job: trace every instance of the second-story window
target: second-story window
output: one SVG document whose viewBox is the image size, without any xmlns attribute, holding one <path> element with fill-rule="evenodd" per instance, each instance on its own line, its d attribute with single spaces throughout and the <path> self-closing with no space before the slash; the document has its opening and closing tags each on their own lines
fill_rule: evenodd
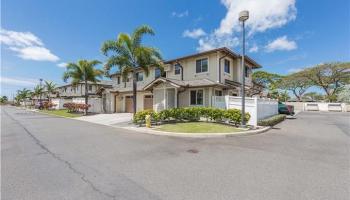
<svg viewBox="0 0 350 200">
<path fill-rule="evenodd" d="M 224 61 L 224 72 L 230 74 L 230 61 L 226 59 Z"/>
<path fill-rule="evenodd" d="M 174 74 L 177 75 L 179 75 L 181 72 L 181 68 L 179 64 L 175 64 Z"/>
<path fill-rule="evenodd" d="M 120 84 L 120 76 L 118 76 L 117 79 L 117 84 Z"/>
<path fill-rule="evenodd" d="M 92 85 L 89 85 L 88 89 L 91 93 L 92 89 Z"/>
<path fill-rule="evenodd" d="M 143 74 L 144 73 L 138 72 L 136 74 L 136 80 L 139 81 L 143 81 Z"/>
<path fill-rule="evenodd" d="M 202 59 L 196 60 L 196 73 L 198 73 L 207 72 L 208 70 L 208 60 L 209 59 L 206 58 Z"/>
<path fill-rule="evenodd" d="M 245 77 L 249 77 L 250 69 L 248 66 L 245 66 L 245 73 L 244 71 Z"/>
<path fill-rule="evenodd" d="M 155 71 L 155 78 L 164 77 L 166 77 L 166 73 L 164 70 L 163 72 L 158 68 L 156 68 Z"/>
</svg>

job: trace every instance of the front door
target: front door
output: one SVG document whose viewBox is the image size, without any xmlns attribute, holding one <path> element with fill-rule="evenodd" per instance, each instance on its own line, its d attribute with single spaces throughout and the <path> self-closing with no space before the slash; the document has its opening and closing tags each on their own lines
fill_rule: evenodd
<svg viewBox="0 0 350 200">
<path fill-rule="evenodd" d="M 153 109 L 153 95 L 145 95 L 144 98 L 144 110 L 151 109 Z"/>
<path fill-rule="evenodd" d="M 125 112 L 129 113 L 133 113 L 133 96 L 126 96 L 125 99 Z"/>
</svg>

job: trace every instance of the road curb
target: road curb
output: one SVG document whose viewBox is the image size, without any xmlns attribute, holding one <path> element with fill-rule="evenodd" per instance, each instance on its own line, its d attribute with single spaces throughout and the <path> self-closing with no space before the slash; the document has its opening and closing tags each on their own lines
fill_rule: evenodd
<svg viewBox="0 0 350 200">
<path fill-rule="evenodd" d="M 186 138 L 222 138 L 226 137 L 243 136 L 253 135 L 262 133 L 267 131 L 271 129 L 271 127 L 263 127 L 259 129 L 254 130 L 250 130 L 238 132 L 228 133 L 210 133 L 202 134 L 190 135 L 187 133 L 180 133 L 168 132 L 153 130 L 148 128 L 142 127 L 117 127 L 138 132 L 146 134 L 161 136 L 179 137 Z"/>
</svg>

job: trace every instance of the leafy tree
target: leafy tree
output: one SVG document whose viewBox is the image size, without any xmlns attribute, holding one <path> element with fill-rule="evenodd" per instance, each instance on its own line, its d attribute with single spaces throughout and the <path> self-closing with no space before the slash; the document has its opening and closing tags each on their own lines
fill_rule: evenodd
<svg viewBox="0 0 350 200">
<path fill-rule="evenodd" d="M 279 80 L 278 86 L 280 89 L 287 90 L 291 91 L 300 102 L 302 100 L 302 96 L 311 85 L 312 84 L 310 80 L 298 74 L 292 74 L 282 78 L 280 82 Z"/>
<path fill-rule="evenodd" d="M 312 84 L 321 88 L 326 93 L 327 99 L 331 101 L 335 101 L 337 93 L 341 90 L 343 86 L 350 83 L 350 62 L 336 62 L 332 63 L 327 63 L 316 65 L 315 67 L 309 68 L 297 73 L 297 74 L 306 78 L 310 80 Z"/>
<path fill-rule="evenodd" d="M 3 96 L 1 97 L 0 98 L 0 103 L 6 103 L 8 101 L 8 97 L 7 96 Z"/>
<path fill-rule="evenodd" d="M 350 85 L 345 85 L 347 86 L 344 86 L 342 90 L 339 93 L 337 97 L 338 97 L 337 99 L 339 102 L 343 102 L 350 103 Z"/>
<path fill-rule="evenodd" d="M 271 73 L 264 71 L 256 71 L 252 74 L 252 78 L 254 82 L 263 86 L 268 92 L 267 96 L 271 98 L 278 99 L 279 96 L 278 85 L 283 77 L 282 75 Z"/>
<path fill-rule="evenodd" d="M 88 95 L 89 97 L 88 90 L 88 82 L 92 82 L 94 83 L 100 80 L 97 78 L 101 78 L 103 74 L 103 71 L 95 68 L 96 65 L 101 64 L 101 62 L 97 60 L 90 60 L 92 61 L 84 60 L 80 60 L 76 63 L 68 63 L 67 66 L 66 73 L 65 71 L 63 75 L 63 79 L 66 83 L 68 79 L 72 79 L 71 80 L 72 85 L 76 85 L 80 83 L 80 82 L 84 82 L 85 92 L 85 104 L 88 104 Z M 85 110 L 85 115 L 87 115 L 88 110 L 88 106 Z"/>
<path fill-rule="evenodd" d="M 128 73 L 132 73 L 133 87 L 133 108 L 134 114 L 136 111 L 137 80 L 136 73 L 140 68 L 148 77 L 149 73 L 150 67 L 156 67 L 162 70 L 163 66 L 161 61 L 162 59 L 161 55 L 157 49 L 153 47 L 145 46 L 141 43 L 143 36 L 147 34 L 154 35 L 154 31 L 148 25 L 144 25 L 135 29 L 131 35 L 124 33 L 119 34 L 116 41 L 114 40 L 109 40 L 103 43 L 101 50 L 104 55 L 109 56 L 107 62 L 105 66 L 105 70 L 107 74 L 108 74 L 113 66 L 118 66 L 123 78 L 124 82 L 127 80 Z M 112 56 L 108 54 L 112 52 Z"/>
<path fill-rule="evenodd" d="M 305 100 L 309 100 L 316 101 L 324 100 L 324 95 L 321 94 L 316 92 L 307 92 L 309 93 L 305 93 L 303 96 L 304 101 Z"/>
<path fill-rule="evenodd" d="M 45 85 L 47 92 L 47 97 L 49 101 L 50 103 L 51 101 L 51 96 L 49 96 L 55 92 L 56 84 L 51 81 L 45 81 Z"/>
</svg>

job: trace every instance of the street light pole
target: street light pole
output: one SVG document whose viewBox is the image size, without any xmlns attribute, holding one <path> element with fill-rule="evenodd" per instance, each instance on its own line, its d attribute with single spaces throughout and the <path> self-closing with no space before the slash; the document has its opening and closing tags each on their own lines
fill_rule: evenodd
<svg viewBox="0 0 350 200">
<path fill-rule="evenodd" d="M 42 104 L 42 93 L 40 93 L 39 97 L 40 95 L 39 100 L 39 108 L 41 108 Z M 39 79 L 40 83 L 40 88 L 42 88 L 42 83 L 43 79 L 41 78 Z"/>
<path fill-rule="evenodd" d="M 242 100 L 241 105 L 242 103 L 241 114 L 241 125 L 242 127 L 246 127 L 245 114 L 245 22 L 249 17 L 249 12 L 245 10 L 246 11 L 241 11 L 239 14 L 239 21 L 242 22 L 242 59 L 241 63 L 242 75 L 241 94 Z"/>
</svg>

